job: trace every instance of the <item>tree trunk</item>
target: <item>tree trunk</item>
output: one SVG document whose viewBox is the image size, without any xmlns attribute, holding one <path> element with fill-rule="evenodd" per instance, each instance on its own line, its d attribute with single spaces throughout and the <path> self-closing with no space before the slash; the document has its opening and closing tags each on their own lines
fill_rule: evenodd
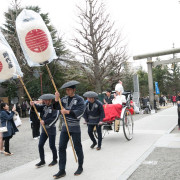
<svg viewBox="0 0 180 180">
<path fill-rule="evenodd" d="M 96 79 L 95 82 L 95 92 L 98 93 L 102 93 L 102 84 L 100 80 L 98 79 Z"/>
<path fill-rule="evenodd" d="M 19 82 L 21 81 L 17 81 L 18 88 L 18 92 L 17 92 L 19 100 L 19 102 L 21 105 L 24 100 L 24 95 L 25 95 L 23 87 L 21 83 Z"/>
</svg>

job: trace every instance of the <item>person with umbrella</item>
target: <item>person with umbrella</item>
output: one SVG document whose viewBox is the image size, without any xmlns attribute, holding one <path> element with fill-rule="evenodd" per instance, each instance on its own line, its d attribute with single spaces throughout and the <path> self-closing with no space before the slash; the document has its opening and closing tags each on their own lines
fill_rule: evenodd
<svg viewBox="0 0 180 180">
<path fill-rule="evenodd" d="M 93 130 L 95 126 L 98 134 L 98 145 L 96 149 L 99 150 L 101 149 L 102 139 L 102 135 L 101 126 L 103 123 L 103 119 L 105 116 L 103 106 L 101 102 L 96 99 L 98 96 L 98 94 L 92 91 L 89 91 L 85 93 L 82 95 L 88 99 L 87 105 L 86 103 L 86 108 L 83 116 L 88 124 L 88 132 L 89 136 L 93 143 L 93 144 L 89 147 L 93 149 L 97 144 L 96 140 L 93 134 Z"/>
<path fill-rule="evenodd" d="M 48 135 L 48 137 L 43 128 L 42 129 L 42 134 L 41 132 L 38 148 L 39 146 L 40 162 L 35 165 L 37 167 L 41 167 L 45 165 L 45 160 L 44 147 L 45 143 L 49 136 L 49 145 L 53 155 L 53 159 L 49 166 L 55 166 L 53 165 L 57 164 L 57 150 L 55 145 L 56 133 L 56 128 L 55 124 L 58 119 L 60 113 L 59 112 L 59 111 L 53 108 L 52 100 L 56 98 L 55 97 L 53 94 L 45 94 L 41 96 L 40 95 L 39 99 L 43 100 L 44 104 L 40 105 L 36 101 L 32 101 L 30 102 L 31 106 L 34 104 L 35 104 L 37 111 L 41 113 L 42 120 L 40 121 L 41 125 L 44 125 L 47 131 Z"/>
<path fill-rule="evenodd" d="M 83 171 L 83 164 L 84 156 L 81 142 L 81 138 L 80 119 L 84 112 L 85 108 L 84 99 L 80 96 L 75 93 L 76 91 L 76 85 L 80 82 L 72 80 L 62 85 L 61 89 L 65 89 L 66 91 L 67 96 L 63 97 L 61 100 L 63 108 L 61 108 L 58 101 L 60 96 L 61 95 L 57 92 L 55 93 L 56 99 L 55 97 L 56 104 L 56 108 L 61 110 L 61 117 L 63 120 L 62 128 L 60 136 L 59 147 L 59 172 L 53 176 L 56 179 L 63 177 L 66 175 L 65 166 L 66 168 L 66 154 L 67 144 L 69 140 L 69 138 L 63 115 L 65 115 L 66 120 L 69 131 L 70 136 L 71 136 L 78 159 L 78 168 L 76 172 L 73 174 L 76 176 L 80 175 Z"/>
</svg>

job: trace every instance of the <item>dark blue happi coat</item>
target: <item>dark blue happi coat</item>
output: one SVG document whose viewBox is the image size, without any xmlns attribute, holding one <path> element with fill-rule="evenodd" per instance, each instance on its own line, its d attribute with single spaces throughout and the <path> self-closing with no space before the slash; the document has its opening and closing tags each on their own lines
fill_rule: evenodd
<svg viewBox="0 0 180 180">
<path fill-rule="evenodd" d="M 70 110 L 70 114 L 67 114 L 65 115 L 67 123 L 69 130 L 69 132 L 80 132 L 80 119 L 82 116 L 84 112 L 85 108 L 84 100 L 81 96 L 77 95 L 76 95 L 72 97 L 66 96 L 61 99 L 62 105 L 66 110 Z M 63 120 L 62 132 L 67 132 L 67 130 L 64 121 L 63 115 L 61 113 L 61 116 Z M 59 109 L 60 109 L 59 102 L 56 102 L 56 108 Z"/>
<path fill-rule="evenodd" d="M 45 124 L 46 129 L 48 134 L 52 135 L 56 135 L 56 128 L 55 124 L 58 119 L 60 112 L 59 114 L 59 110 L 54 109 L 53 106 L 53 105 L 48 106 L 44 105 L 35 105 L 37 109 L 37 111 L 41 113 L 41 117 Z M 44 129 L 42 127 L 42 133 L 45 133 Z"/>
<path fill-rule="evenodd" d="M 103 107 L 102 103 L 98 100 L 95 100 L 94 103 L 90 103 L 89 100 L 86 104 L 86 108 L 83 116 L 90 126 L 92 123 L 92 125 L 96 125 L 101 121 L 103 121 L 103 119 L 105 116 Z"/>
</svg>

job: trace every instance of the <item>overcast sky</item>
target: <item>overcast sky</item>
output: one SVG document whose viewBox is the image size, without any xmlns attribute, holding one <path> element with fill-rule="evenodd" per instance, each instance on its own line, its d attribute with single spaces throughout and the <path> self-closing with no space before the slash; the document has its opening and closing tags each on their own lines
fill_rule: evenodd
<svg viewBox="0 0 180 180">
<path fill-rule="evenodd" d="M 129 45 L 129 51 L 131 56 L 141 54 L 171 49 L 174 43 L 176 48 L 180 48 L 180 3 L 176 0 L 103 0 L 106 7 L 107 13 L 111 14 L 111 18 L 115 23 L 117 28 L 123 29 L 123 34 L 127 41 Z M 73 29 L 76 23 L 76 9 L 75 5 L 77 4 L 81 5 L 83 0 L 21 0 L 22 6 L 29 5 L 37 5 L 41 8 L 43 13 L 48 13 L 52 23 L 57 29 L 63 37 L 63 39 L 67 41 L 72 37 L 73 33 Z M 7 10 L 10 5 L 11 0 L 1 0 L 0 11 L 0 25 L 2 25 L 4 21 L 4 17 L 3 13 Z"/>
</svg>

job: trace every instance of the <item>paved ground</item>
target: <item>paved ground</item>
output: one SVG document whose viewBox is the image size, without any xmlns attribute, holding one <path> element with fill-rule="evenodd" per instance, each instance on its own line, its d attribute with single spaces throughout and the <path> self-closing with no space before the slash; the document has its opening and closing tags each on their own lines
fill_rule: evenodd
<svg viewBox="0 0 180 180">
<path fill-rule="evenodd" d="M 147 158 L 143 160 L 141 160 L 142 162 L 140 165 L 133 173 L 128 179 L 129 180 L 179 180 L 180 178 L 180 168 L 179 170 L 180 164 L 180 131 L 177 125 L 172 131 L 170 134 L 166 134 L 159 139 L 152 148 L 153 150 Z"/>
<path fill-rule="evenodd" d="M 34 140 L 32 137 L 32 132 L 30 126 L 29 118 L 22 118 L 22 122 L 23 124 L 19 127 L 19 131 L 10 141 L 10 150 L 15 154 L 12 156 L 5 156 L 1 154 L 0 155 L 0 173 L 4 172 L 9 170 L 37 159 L 39 158 L 38 149 L 38 140 Z M 83 124 L 84 120 L 81 121 L 82 141 L 84 141 L 90 138 L 89 137 L 87 133 L 87 125 Z M 144 117 L 149 116 L 149 114 L 137 114 L 133 116 L 133 119 L 136 120 L 140 119 Z M 57 145 L 56 147 L 58 147 L 60 132 L 57 127 L 56 146 Z M 45 145 L 45 152 L 51 152 L 47 142 Z M 57 126 L 58 128 L 58 124 L 57 122 Z"/>
<path fill-rule="evenodd" d="M 130 177 L 129 180 L 179 180 L 180 178 L 180 169 L 179 171 L 180 165 L 180 148 L 162 148 L 158 147 L 160 148 L 155 148 L 155 149 L 148 157 Z"/>
<path fill-rule="evenodd" d="M 136 129 L 134 139 L 128 143 L 125 139 L 123 133 L 122 135 L 110 133 L 103 141 L 103 149 L 99 155 L 98 152 L 92 153 L 89 147 L 91 143 L 87 134 L 87 126 L 83 124 L 83 120 L 81 123 L 82 131 L 82 138 L 86 161 L 84 166 L 89 169 L 82 174 L 84 175 L 78 178 L 82 179 L 92 179 L 92 176 L 89 176 L 89 172 L 94 169 L 94 164 L 101 168 L 97 170 L 94 175 L 93 179 L 96 179 L 96 175 L 106 173 L 113 179 L 127 170 L 130 165 L 135 163 L 137 159 L 141 157 L 143 153 L 149 149 L 172 125 L 176 121 L 176 117 L 170 115 L 170 112 L 175 111 L 175 108 L 165 111 L 166 109 L 163 108 L 164 113 L 159 113 L 152 115 L 144 115 L 140 114 L 134 116 Z M 31 177 L 27 177 L 29 178 L 36 177 L 36 179 L 49 179 L 46 177 L 53 174 L 57 171 L 57 167 L 49 169 L 48 167 L 43 168 L 39 171 L 34 170 L 34 164 L 37 163 L 39 157 L 37 148 L 38 142 L 37 140 L 33 140 L 32 138 L 30 126 L 28 119 L 23 119 L 23 125 L 19 128 L 20 132 L 15 136 L 13 138 L 11 142 L 11 149 L 14 155 L 10 157 L 3 156 L 5 155 L 0 155 L 0 173 L 0 177 L 3 177 L 3 180 L 8 180 L 15 176 L 17 180 L 24 179 L 21 173 L 25 173 L 28 169 Z M 74 171 L 76 167 L 73 165 L 71 165 L 74 161 L 71 148 L 68 148 L 68 161 L 70 164 L 68 164 L 68 172 Z M 47 163 L 51 160 L 51 156 L 49 148 L 47 143 L 46 145 Z M 67 175 L 66 179 L 75 179 L 71 174 L 69 177 Z M 172 117 L 173 122 L 168 121 L 168 117 Z M 57 137 L 57 147 L 58 145 L 59 134 Z M 102 179 L 109 179 L 104 175 Z M 113 164 L 118 164 L 118 166 L 113 167 Z M 129 178 L 133 178 L 134 174 L 133 175 Z M 155 123 L 159 121 L 159 124 Z M 107 170 L 110 168 L 111 171 Z M 161 141 L 163 142 L 163 137 Z M 14 170 L 7 171 L 11 169 Z M 49 171 L 48 173 L 45 171 Z M 166 122 L 163 124 L 161 123 Z M 1 173 L 6 172 L 8 173 Z"/>
</svg>

